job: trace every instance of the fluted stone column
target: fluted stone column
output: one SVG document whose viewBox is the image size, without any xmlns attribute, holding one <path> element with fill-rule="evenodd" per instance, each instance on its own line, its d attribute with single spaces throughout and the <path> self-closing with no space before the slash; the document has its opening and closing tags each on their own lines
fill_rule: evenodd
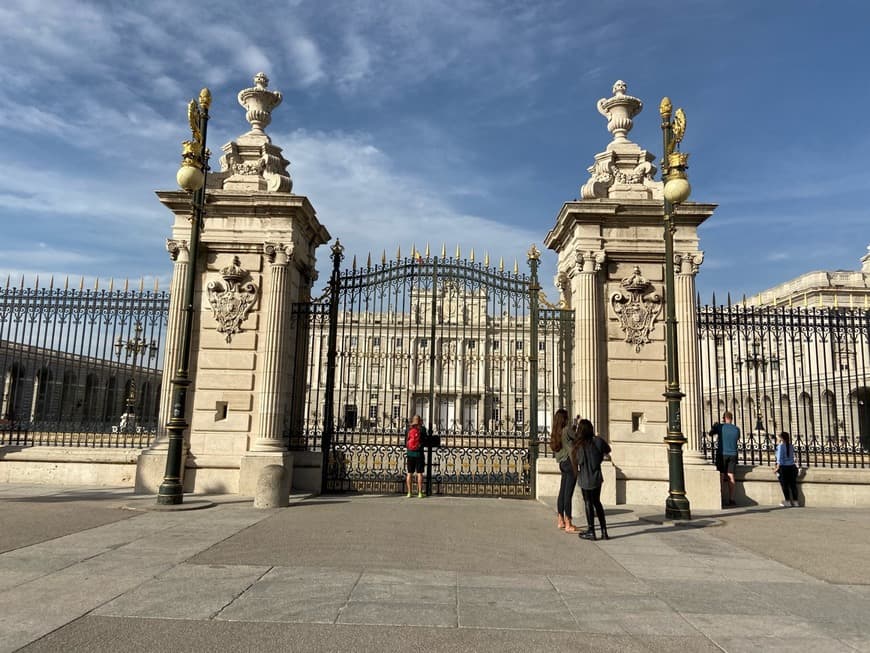
<svg viewBox="0 0 870 653">
<path fill-rule="evenodd" d="M 190 254 L 187 241 L 167 239 L 166 248 L 174 264 L 170 293 L 170 302 L 168 312 L 168 322 L 166 335 L 157 430 L 157 436 L 150 449 L 166 451 L 168 445 L 166 426 L 171 416 L 171 380 L 177 369 L 179 344 L 183 327 L 183 289 L 189 269 Z"/>
<path fill-rule="evenodd" d="M 270 291 L 265 308 L 266 324 L 264 339 L 262 369 L 262 385 L 259 395 L 259 418 L 257 435 L 252 451 L 278 451 L 283 450 L 282 422 L 280 413 L 281 391 L 281 352 L 287 347 L 282 347 L 281 338 L 286 336 L 287 309 L 287 267 L 293 256 L 293 246 L 274 243 L 264 243 L 264 250 L 271 264 L 271 276 Z"/>
<path fill-rule="evenodd" d="M 687 441 L 688 451 L 700 451 L 701 413 L 700 372 L 697 339 L 697 315 L 695 278 L 703 259 L 703 252 L 689 252 L 675 255 L 675 300 L 681 388 L 685 394 L 682 404 L 682 429 Z"/>
<path fill-rule="evenodd" d="M 602 391 L 605 381 L 602 377 L 601 328 L 600 320 L 604 310 L 602 305 L 599 272 L 605 259 L 605 251 L 576 251 L 576 268 L 568 273 L 573 275 L 572 279 L 573 295 L 571 304 L 575 312 L 574 391 L 574 400 L 575 413 L 592 421 L 598 431 L 607 432 L 604 422 L 606 418 L 602 398 Z"/>
<path fill-rule="evenodd" d="M 170 290 L 170 298 L 164 355 L 157 428 L 157 435 L 149 448 L 142 452 L 138 461 L 134 488 L 136 493 L 156 493 L 164 474 L 168 449 L 168 435 L 166 427 L 171 415 L 171 404 L 172 400 L 171 381 L 178 368 L 178 357 L 184 321 L 183 290 L 189 270 L 190 254 L 187 240 L 167 239 L 166 247 L 174 266 Z M 186 440 L 183 447 L 182 460 L 186 457 L 190 445 Z M 184 472 L 184 465 L 182 461 L 182 480 Z"/>
</svg>

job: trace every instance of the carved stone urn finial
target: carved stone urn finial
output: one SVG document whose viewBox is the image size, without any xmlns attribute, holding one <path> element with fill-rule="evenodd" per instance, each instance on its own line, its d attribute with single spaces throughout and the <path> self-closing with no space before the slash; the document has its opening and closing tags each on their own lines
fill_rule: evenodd
<svg viewBox="0 0 870 653">
<path fill-rule="evenodd" d="M 625 82 L 617 79 L 612 88 L 613 97 L 598 99 L 597 106 L 598 110 L 608 120 L 607 127 L 613 136 L 615 142 L 623 142 L 628 141 L 627 134 L 633 127 L 633 117 L 642 111 L 643 105 L 642 101 L 626 94 L 627 86 Z"/>
<path fill-rule="evenodd" d="M 240 91 L 238 95 L 238 101 L 246 110 L 246 118 L 253 128 L 249 133 L 264 134 L 264 128 L 271 123 L 271 113 L 282 101 L 283 97 L 280 92 L 267 90 L 269 80 L 265 73 L 259 72 L 253 78 L 255 86 Z"/>
</svg>

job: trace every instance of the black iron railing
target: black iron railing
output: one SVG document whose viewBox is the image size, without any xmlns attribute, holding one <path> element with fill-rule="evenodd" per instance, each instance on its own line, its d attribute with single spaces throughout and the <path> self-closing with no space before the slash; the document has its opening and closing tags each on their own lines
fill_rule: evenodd
<svg viewBox="0 0 870 653">
<path fill-rule="evenodd" d="M 703 424 L 697 425 L 703 452 L 713 460 L 715 439 L 708 431 L 727 409 L 741 430 L 739 458 L 743 465 L 773 464 L 777 433 L 785 431 L 791 434 L 799 464 L 803 466 L 836 467 L 870 467 L 870 338 L 868 334 L 870 311 L 848 308 L 757 307 L 730 304 L 722 306 L 703 306 L 698 311 L 698 326 Z"/>
<path fill-rule="evenodd" d="M 42 445 L 146 448 L 156 433 L 162 375 L 163 349 L 168 313 L 169 294 L 157 290 L 100 288 L 91 289 L 48 286 L 27 288 L 22 284 L 0 288 L 0 369 L 2 373 L 0 404 L 0 444 L 27 446 Z"/>
</svg>

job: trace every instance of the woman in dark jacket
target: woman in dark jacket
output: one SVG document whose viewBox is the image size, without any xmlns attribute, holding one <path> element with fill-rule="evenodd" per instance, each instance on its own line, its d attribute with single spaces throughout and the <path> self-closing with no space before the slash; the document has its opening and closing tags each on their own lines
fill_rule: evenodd
<svg viewBox="0 0 870 653">
<path fill-rule="evenodd" d="M 582 539 L 596 540 L 594 521 L 597 513 L 602 538 L 608 540 L 608 536 L 604 509 L 600 499 L 603 477 L 601 469 L 601 464 L 605 456 L 611 452 L 611 448 L 607 442 L 594 434 L 594 427 L 589 420 L 583 419 L 578 423 L 575 457 L 577 461 L 579 475 L 578 480 L 582 493 L 585 506 L 588 530 L 579 534 Z"/>
</svg>

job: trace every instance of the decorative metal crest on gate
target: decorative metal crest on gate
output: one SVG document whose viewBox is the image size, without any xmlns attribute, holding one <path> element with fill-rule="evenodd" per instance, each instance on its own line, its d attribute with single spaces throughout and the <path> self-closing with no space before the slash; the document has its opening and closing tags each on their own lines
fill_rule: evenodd
<svg viewBox="0 0 870 653">
<path fill-rule="evenodd" d="M 626 278 L 621 282 L 621 286 L 627 291 L 628 295 L 621 292 L 615 292 L 611 297 L 610 303 L 619 320 L 627 342 L 635 345 L 635 351 L 639 352 L 643 345 L 650 342 L 649 335 L 662 309 L 662 298 L 658 293 L 652 294 L 655 286 L 641 275 L 639 267 L 635 266 L 632 275 Z"/>
<path fill-rule="evenodd" d="M 221 275 L 225 283 L 214 281 L 208 283 L 207 288 L 209 301 L 214 313 L 215 318 L 219 325 L 217 329 L 219 333 L 225 334 L 227 343 L 231 342 L 232 335 L 241 331 L 241 327 L 257 296 L 257 288 L 252 282 L 242 283 L 243 279 L 249 275 L 248 271 L 241 267 L 239 257 L 235 255 L 231 265 L 221 269 Z"/>
</svg>

